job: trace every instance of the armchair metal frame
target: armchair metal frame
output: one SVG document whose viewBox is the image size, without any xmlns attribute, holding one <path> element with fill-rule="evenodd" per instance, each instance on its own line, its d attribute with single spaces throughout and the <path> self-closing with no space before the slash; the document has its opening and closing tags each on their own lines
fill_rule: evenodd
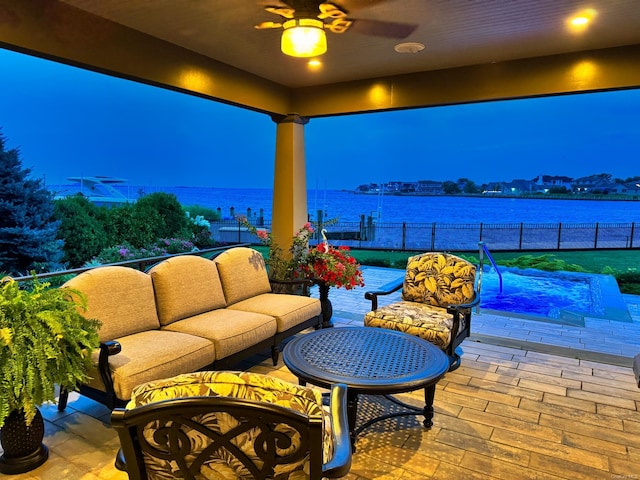
<svg viewBox="0 0 640 480">
<path fill-rule="evenodd" d="M 341 384 L 332 385 L 330 396 L 330 414 L 334 445 L 333 457 L 323 465 L 323 418 L 311 417 L 282 406 L 231 397 L 194 397 L 165 400 L 128 410 L 117 408 L 112 412 L 111 423 L 118 433 L 122 447 L 116 459 L 116 467 L 128 473 L 130 480 L 142 480 L 148 478 L 144 459 L 145 455 L 171 461 L 178 466 L 180 478 L 195 479 L 202 465 L 217 451 L 223 449 L 244 467 L 257 480 L 273 478 L 276 465 L 300 461 L 309 451 L 310 480 L 344 477 L 350 470 L 352 455 L 346 408 L 346 386 Z M 226 412 L 239 420 L 238 425 L 230 431 L 222 434 L 194 421 L 194 417 L 215 412 Z M 259 460 L 258 464 L 241 451 L 234 439 L 252 429 L 258 429 L 253 446 Z M 300 435 L 300 447 L 289 455 L 278 457 L 275 453 L 277 448 L 287 448 L 290 444 L 289 438 L 274 428 L 285 424 Z M 198 430 L 199 434 L 207 436 L 212 442 L 195 456 L 189 447 L 190 443 L 182 427 Z M 149 444 L 144 438 L 143 431 L 152 422 L 160 422 L 160 427 L 154 434 L 154 439 L 160 439 L 163 448 L 159 449 Z"/>
<path fill-rule="evenodd" d="M 450 363 L 449 372 L 459 368 L 461 361 L 460 355 L 456 351 L 457 347 L 461 344 L 464 339 L 470 336 L 471 328 L 471 317 L 472 309 L 480 304 L 480 295 L 476 292 L 474 299 L 470 303 L 448 305 L 446 308 L 447 313 L 451 314 L 453 318 L 453 325 L 451 331 L 451 341 L 448 346 L 444 351 L 449 358 Z M 365 299 L 372 301 L 371 310 L 377 310 L 379 297 L 391 294 L 403 288 L 404 276 L 403 276 L 382 286 L 379 290 L 365 292 Z M 464 323 L 460 320 L 464 318 Z M 463 329 L 460 325 L 464 325 Z"/>
</svg>

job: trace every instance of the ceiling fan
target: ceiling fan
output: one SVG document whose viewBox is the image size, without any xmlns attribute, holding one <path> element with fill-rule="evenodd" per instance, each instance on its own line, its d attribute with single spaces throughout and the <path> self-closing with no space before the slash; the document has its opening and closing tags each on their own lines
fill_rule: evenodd
<svg viewBox="0 0 640 480">
<path fill-rule="evenodd" d="M 264 7 L 267 12 L 281 16 L 284 20 L 280 22 L 266 21 L 256 25 L 255 29 L 283 29 L 281 48 L 284 54 L 299 57 L 308 57 L 321 55 L 326 52 L 326 39 L 325 30 L 338 34 L 351 30 L 360 33 L 377 36 L 402 39 L 407 37 L 416 29 L 418 25 L 384 21 L 352 18 L 347 10 L 335 3 L 318 0 L 279 0 Z"/>
</svg>

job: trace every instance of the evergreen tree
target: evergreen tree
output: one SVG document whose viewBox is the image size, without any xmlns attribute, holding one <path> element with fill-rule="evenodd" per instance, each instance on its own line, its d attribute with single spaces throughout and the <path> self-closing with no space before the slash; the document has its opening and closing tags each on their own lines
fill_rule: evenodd
<svg viewBox="0 0 640 480">
<path fill-rule="evenodd" d="M 59 263 L 62 256 L 62 241 L 56 239 L 58 225 L 53 216 L 54 210 L 52 194 L 45 188 L 42 179 L 36 180 L 29 178 L 31 170 L 23 168 L 18 149 L 5 150 L 6 139 L 0 130 L 0 272 L 16 275 L 24 275 L 33 270 L 37 272 L 52 270 L 62 267 Z"/>
</svg>

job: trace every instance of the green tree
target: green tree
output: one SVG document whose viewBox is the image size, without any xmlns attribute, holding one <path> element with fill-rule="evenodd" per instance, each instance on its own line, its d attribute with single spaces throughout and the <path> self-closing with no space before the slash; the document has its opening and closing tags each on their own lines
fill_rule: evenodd
<svg viewBox="0 0 640 480">
<path fill-rule="evenodd" d="M 479 193 L 479 190 L 477 186 L 474 181 L 469 180 L 468 179 L 464 185 L 464 190 L 463 188 L 464 193 L 471 193 L 469 194 L 475 193 Z"/>
<path fill-rule="evenodd" d="M 121 206 L 108 209 L 105 227 L 108 239 L 108 246 L 124 244 L 128 244 L 136 248 L 142 248 L 147 246 L 156 242 L 159 237 L 158 232 L 164 230 L 164 221 L 157 211 L 151 208 L 138 208 L 136 205 L 126 204 Z"/>
<path fill-rule="evenodd" d="M 55 216 L 61 222 L 58 231 L 58 238 L 64 240 L 64 255 L 63 259 L 69 267 L 74 268 L 80 267 L 88 260 L 97 255 L 100 251 L 108 246 L 108 240 L 105 225 L 107 215 L 105 207 L 98 207 L 92 203 L 82 194 L 55 201 Z"/>
<path fill-rule="evenodd" d="M 169 238 L 179 236 L 185 234 L 188 224 L 187 218 L 181 205 L 174 194 L 169 194 L 162 192 L 157 192 L 145 196 L 139 199 L 133 206 L 143 219 L 146 215 L 159 216 L 160 221 L 152 223 L 155 238 Z"/>
<path fill-rule="evenodd" d="M 39 272 L 61 269 L 62 249 L 62 242 L 56 238 L 59 223 L 54 218 L 53 196 L 46 188 L 42 179 L 30 179 L 31 170 L 23 168 L 18 149 L 5 150 L 6 139 L 0 131 L 0 270 L 15 275 L 23 275 L 32 270 Z"/>
<path fill-rule="evenodd" d="M 455 194 L 460 193 L 460 189 L 457 183 L 452 181 L 445 181 L 443 184 L 443 190 L 445 194 Z"/>
</svg>

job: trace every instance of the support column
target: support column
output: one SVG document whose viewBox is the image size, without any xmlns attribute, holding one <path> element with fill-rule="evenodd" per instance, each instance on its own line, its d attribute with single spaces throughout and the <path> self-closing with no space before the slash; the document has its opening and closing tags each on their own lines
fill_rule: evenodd
<svg viewBox="0 0 640 480">
<path fill-rule="evenodd" d="M 274 188 L 272 210 L 272 237 L 286 252 L 290 246 L 294 235 L 308 220 L 305 151 L 304 138 L 304 126 L 309 120 L 296 114 L 292 114 L 282 118 L 273 118 L 277 123 L 275 159 Z"/>
</svg>

